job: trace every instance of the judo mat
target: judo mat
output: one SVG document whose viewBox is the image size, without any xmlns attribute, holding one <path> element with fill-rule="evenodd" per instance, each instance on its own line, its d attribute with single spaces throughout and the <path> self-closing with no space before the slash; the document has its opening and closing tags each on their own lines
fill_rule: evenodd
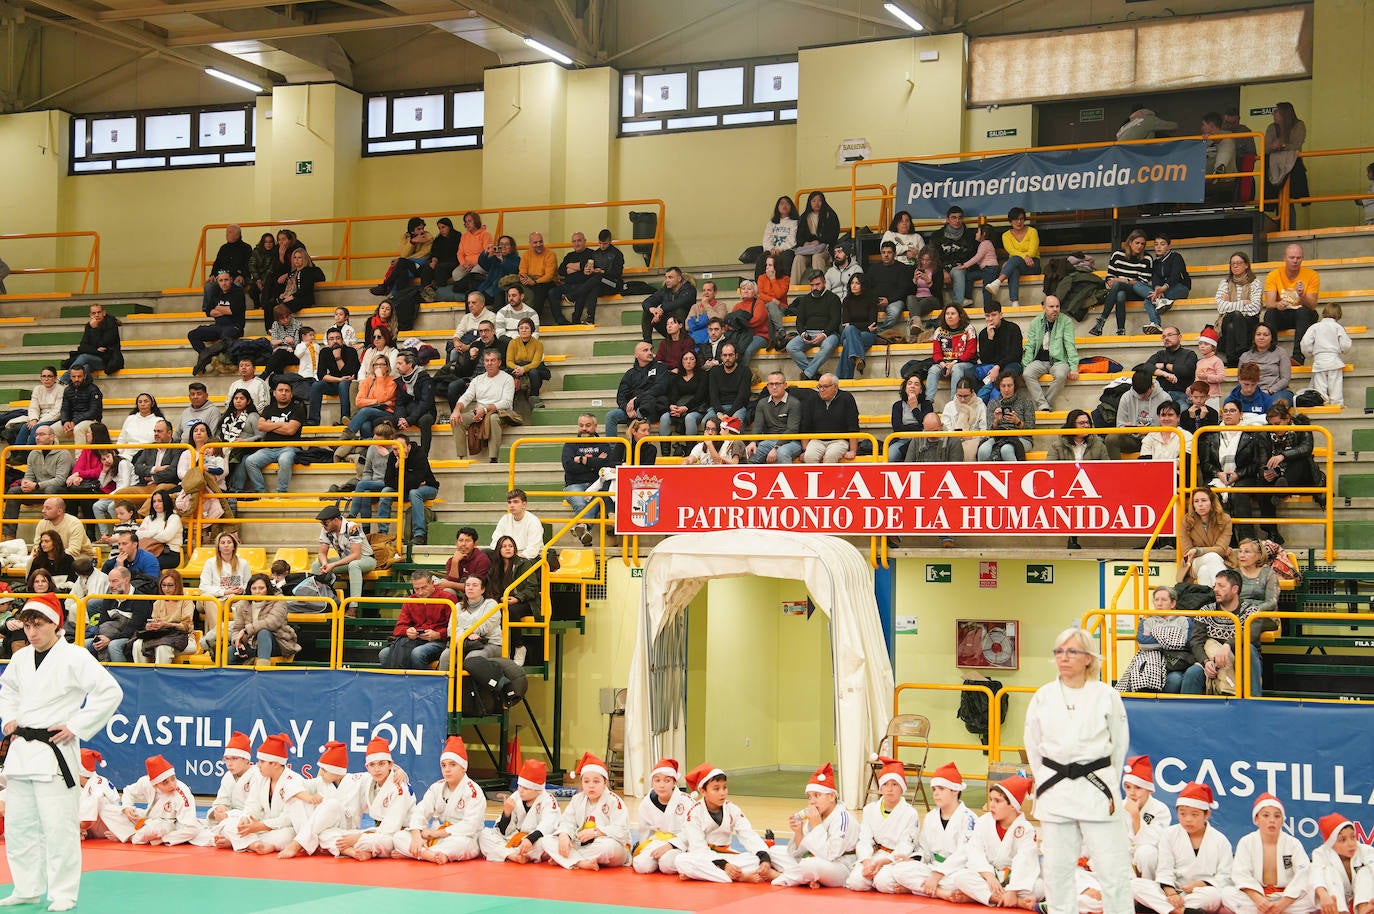
<svg viewBox="0 0 1374 914">
<path fill-rule="evenodd" d="M 165 910 L 195 914 L 253 914 L 260 911 L 287 914 L 377 914 L 388 911 L 457 910 L 467 914 L 633 914 L 669 911 L 708 914 L 832 914 L 837 908 L 895 914 L 940 909 L 945 914 L 973 909 L 905 895 L 887 896 L 836 889 L 781 888 L 765 885 L 683 882 L 674 876 L 637 874 L 627 867 L 595 872 L 569 871 L 547 864 L 495 864 L 480 860 L 440 865 L 397 859 L 362 862 L 318 856 L 285 860 L 204 848 L 152 848 L 87 841 L 83 846 L 83 878 L 77 911 L 83 914 L 127 914 L 131 911 Z M 45 904 L 10 908 L 16 914 L 45 911 Z M 0 856 L 1 879 L 10 879 Z M 9 893 L 9 885 L 0 888 L 0 898 Z"/>
</svg>

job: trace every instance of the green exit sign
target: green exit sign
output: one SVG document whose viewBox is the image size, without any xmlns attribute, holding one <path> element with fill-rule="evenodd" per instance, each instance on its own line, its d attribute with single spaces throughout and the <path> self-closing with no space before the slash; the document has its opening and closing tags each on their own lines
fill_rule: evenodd
<svg viewBox="0 0 1374 914">
<path fill-rule="evenodd" d="M 296 161 L 296 175 L 309 175 L 313 173 L 313 161 L 310 160 Z"/>
<path fill-rule="evenodd" d="M 1079 109 L 1078 116 L 1078 121 L 1080 124 L 1102 122 L 1105 117 L 1105 107 L 1093 107 L 1091 108 Z"/>
<path fill-rule="evenodd" d="M 1052 584 L 1054 581 L 1054 566 L 1051 564 L 1028 564 L 1026 567 L 1026 584 Z"/>
<path fill-rule="evenodd" d="M 1002 129 L 989 130 L 986 133 L 987 138 L 1015 137 L 1018 133 L 1018 128 L 1004 128 Z"/>
<path fill-rule="evenodd" d="M 642 579 L 644 575 L 644 567 L 632 567 L 630 570 L 631 579 Z"/>
<path fill-rule="evenodd" d="M 930 583 L 948 583 L 952 582 L 952 564 L 926 564 L 925 582 Z"/>
<path fill-rule="evenodd" d="M 1126 565 L 1115 565 L 1113 568 L 1113 576 L 1122 577 L 1129 573 L 1130 569 L 1136 566 Z M 1157 577 L 1160 573 L 1160 567 L 1157 563 L 1149 566 L 1148 574 L 1152 577 Z"/>
<path fill-rule="evenodd" d="M 1269 106 L 1254 107 L 1249 109 L 1249 115 L 1253 117 L 1256 116 L 1271 116 L 1276 106 L 1271 105 Z"/>
</svg>

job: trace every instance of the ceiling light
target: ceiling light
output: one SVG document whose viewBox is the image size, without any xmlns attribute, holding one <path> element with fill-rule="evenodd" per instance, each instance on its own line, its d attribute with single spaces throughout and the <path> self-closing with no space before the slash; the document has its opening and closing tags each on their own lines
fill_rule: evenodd
<svg viewBox="0 0 1374 914">
<path fill-rule="evenodd" d="M 524 37 L 524 42 L 527 46 L 564 65 L 572 65 L 573 61 L 570 57 L 546 45 L 531 37 Z"/>
<path fill-rule="evenodd" d="M 207 67 L 204 72 L 209 75 L 239 87 L 259 93 L 266 92 L 265 88 L 249 81 L 214 68 Z"/>
<path fill-rule="evenodd" d="M 910 14 L 895 3 L 888 2 L 884 4 L 885 10 L 915 31 L 924 31 L 924 26 Z"/>
</svg>

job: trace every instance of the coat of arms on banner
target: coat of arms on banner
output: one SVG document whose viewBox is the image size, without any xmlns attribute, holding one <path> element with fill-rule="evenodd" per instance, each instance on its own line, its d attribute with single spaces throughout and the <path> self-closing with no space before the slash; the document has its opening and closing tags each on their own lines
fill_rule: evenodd
<svg viewBox="0 0 1374 914">
<path fill-rule="evenodd" d="M 660 507 L 660 490 L 662 478 L 654 476 L 639 476 L 632 479 L 631 496 L 631 518 L 634 524 L 641 527 L 652 527 L 658 524 Z"/>
</svg>

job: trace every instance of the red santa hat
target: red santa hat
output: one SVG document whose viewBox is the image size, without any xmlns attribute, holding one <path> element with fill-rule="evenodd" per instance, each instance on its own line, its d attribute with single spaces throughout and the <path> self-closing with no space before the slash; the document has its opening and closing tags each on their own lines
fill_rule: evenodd
<svg viewBox="0 0 1374 914">
<path fill-rule="evenodd" d="M 721 421 L 720 426 L 722 434 L 740 434 L 742 431 L 742 421 L 737 417 L 731 416 Z"/>
<path fill-rule="evenodd" d="M 64 612 L 60 601 L 54 594 L 42 594 L 28 598 L 20 613 L 30 611 L 38 613 L 51 621 L 60 629 L 64 624 Z"/>
<path fill-rule="evenodd" d="M 80 761 L 82 773 L 88 776 L 94 776 L 98 767 L 103 767 L 104 763 L 101 755 L 98 751 L 87 748 L 82 748 L 80 755 Z"/>
<path fill-rule="evenodd" d="M 725 771 L 709 763 L 703 763 L 695 768 L 686 775 L 686 781 L 690 790 L 696 792 L 705 784 L 716 777 L 725 777 Z"/>
<path fill-rule="evenodd" d="M 609 781 L 609 771 L 604 760 L 589 752 L 584 754 L 577 764 L 575 771 L 578 777 L 588 774 L 598 774 Z"/>
<path fill-rule="evenodd" d="M 366 750 L 365 763 L 370 763 L 376 761 L 393 761 L 389 744 L 385 738 L 379 737 L 373 737 L 369 742 Z"/>
<path fill-rule="evenodd" d="M 289 750 L 293 744 L 288 736 L 284 732 L 264 738 L 257 751 L 257 758 L 259 762 L 263 761 L 276 762 L 286 765 Z"/>
<path fill-rule="evenodd" d="M 1213 797 L 1213 792 L 1209 786 L 1191 781 L 1183 787 L 1176 801 L 1176 807 L 1187 807 L 1204 810 L 1216 810 L 1218 806 Z"/>
<path fill-rule="evenodd" d="M 468 767 L 468 756 L 465 744 L 461 737 L 456 735 L 448 737 L 440 758 L 441 762 L 445 760 L 456 761 L 465 771 Z"/>
<path fill-rule="evenodd" d="M 1211 325 L 1206 325 L 1198 336 L 1198 343 L 1208 342 L 1215 350 L 1219 343 L 1219 336 L 1217 330 Z"/>
<path fill-rule="evenodd" d="M 171 764 L 161 755 L 155 755 L 148 758 L 145 763 L 148 780 L 152 785 L 174 776 L 174 770 Z"/>
<path fill-rule="evenodd" d="M 965 790 L 965 783 L 960 772 L 955 764 L 951 762 L 941 766 L 934 771 L 930 782 L 932 787 L 941 787 L 959 792 Z"/>
<path fill-rule="evenodd" d="M 318 763 L 321 770 L 338 775 L 343 775 L 347 773 L 348 765 L 348 754 L 346 745 L 338 741 L 328 741 Z"/>
<path fill-rule="evenodd" d="M 1252 807 L 1252 822 L 1256 821 L 1258 815 L 1261 810 L 1267 807 L 1275 808 L 1279 811 L 1281 816 L 1285 816 L 1285 810 L 1280 800 L 1272 794 L 1268 793 L 1263 793 L 1256 798 Z"/>
<path fill-rule="evenodd" d="M 834 771 L 832 765 L 827 762 L 819 767 L 812 775 L 805 788 L 807 793 L 815 792 L 836 794 Z"/>
<path fill-rule="evenodd" d="M 1319 818 L 1318 823 L 1324 846 L 1333 847 L 1342 830 L 1347 827 L 1353 828 L 1352 823 L 1340 813 L 1334 812 Z"/>
<path fill-rule="evenodd" d="M 1031 779 L 1020 776 L 1013 776 L 989 785 L 989 789 L 996 789 L 1002 792 L 1012 805 L 1019 808 L 1024 801 L 1032 785 Z"/>
<path fill-rule="evenodd" d="M 905 790 L 906 784 L 906 777 L 903 763 L 894 759 L 879 756 L 875 761 L 880 762 L 881 766 L 878 776 L 878 784 L 880 789 L 884 783 L 890 781 L 896 783 Z"/>
<path fill-rule="evenodd" d="M 251 760 L 250 741 L 247 735 L 238 731 L 234 731 L 228 740 L 223 754 L 225 758 L 235 757 Z"/>
<path fill-rule="evenodd" d="M 521 766 L 517 779 L 518 786 L 528 789 L 537 790 L 543 790 L 547 779 L 547 768 L 544 762 L 534 759 L 526 759 Z"/>
<path fill-rule="evenodd" d="M 680 776 L 680 765 L 677 760 L 669 758 L 663 758 L 656 763 L 650 774 L 650 778 L 661 774 L 671 776 L 676 781 Z"/>
<path fill-rule="evenodd" d="M 1147 754 L 1127 758 L 1126 771 L 1123 777 L 1123 784 L 1136 786 L 1152 792 L 1156 789 L 1153 779 L 1153 768 L 1151 760 Z"/>
</svg>

